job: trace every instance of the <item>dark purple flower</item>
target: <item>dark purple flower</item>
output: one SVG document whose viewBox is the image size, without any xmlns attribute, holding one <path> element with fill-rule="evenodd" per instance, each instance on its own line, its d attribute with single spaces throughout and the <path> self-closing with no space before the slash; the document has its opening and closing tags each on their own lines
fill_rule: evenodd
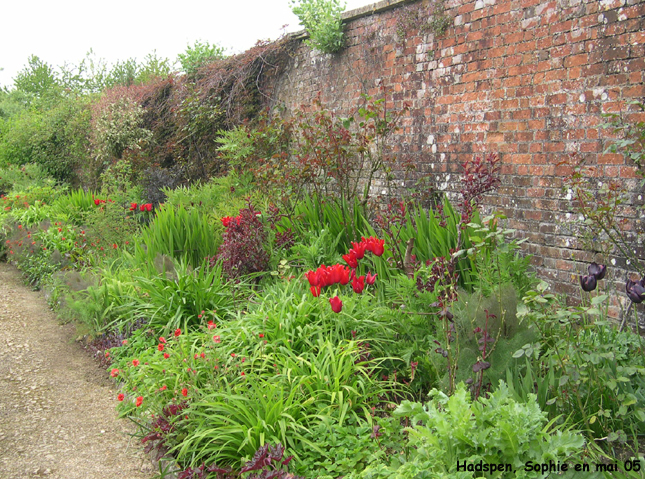
<svg viewBox="0 0 645 479">
<path fill-rule="evenodd" d="M 605 277 L 606 273 L 606 266 L 604 265 L 598 265 L 596 262 L 592 263 L 588 266 L 588 271 L 589 275 L 593 275 L 596 279 L 597 280 L 601 280 Z"/>
<path fill-rule="evenodd" d="M 645 287 L 642 283 L 644 282 L 642 278 L 640 282 L 638 281 L 633 281 L 629 278 L 626 283 L 626 292 L 628 296 L 633 303 L 641 303 L 645 298 Z"/>
<path fill-rule="evenodd" d="M 597 285 L 597 281 L 596 277 L 592 274 L 590 275 L 580 276 L 580 283 L 583 290 L 587 292 L 592 292 L 590 291 L 596 290 L 595 289 Z"/>
</svg>

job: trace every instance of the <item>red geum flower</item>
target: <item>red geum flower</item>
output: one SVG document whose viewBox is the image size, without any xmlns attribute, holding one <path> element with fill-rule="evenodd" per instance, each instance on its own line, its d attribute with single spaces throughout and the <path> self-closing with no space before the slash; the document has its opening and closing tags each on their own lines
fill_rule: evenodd
<svg viewBox="0 0 645 479">
<path fill-rule="evenodd" d="M 354 250 L 350 250 L 348 254 L 342 256 L 345 262 L 352 268 L 357 268 L 358 266 L 358 260 L 356 256 L 356 252 Z"/>
<path fill-rule="evenodd" d="M 310 288 L 311 292 L 314 297 L 319 297 L 322 289 L 321 286 L 311 286 Z"/>
<path fill-rule="evenodd" d="M 340 313 L 343 305 L 342 302 L 338 296 L 335 296 L 329 300 L 333 311 L 336 313 Z"/>
<path fill-rule="evenodd" d="M 179 337 L 181 334 L 181 329 L 179 328 L 177 328 L 174 333 L 175 338 L 176 337 Z"/>
<path fill-rule="evenodd" d="M 159 342 L 165 344 L 167 342 L 164 337 L 159 337 Z"/>
<path fill-rule="evenodd" d="M 164 355 L 163 355 L 165 359 L 168 359 L 170 357 L 169 353 L 164 353 Z"/>
<path fill-rule="evenodd" d="M 139 365 L 140 363 L 138 359 L 134 359 L 132 362 L 133 366 L 135 366 L 135 367 Z"/>
<path fill-rule="evenodd" d="M 140 396 L 136 398 L 136 407 L 140 407 L 142 405 L 143 401 L 143 398 L 144 397 Z"/>
<path fill-rule="evenodd" d="M 229 217 L 231 216 L 226 216 L 221 218 L 221 221 L 224 227 L 228 228 L 233 218 Z"/>
<path fill-rule="evenodd" d="M 162 343 L 158 344 L 158 350 L 160 351 L 164 351 L 164 344 L 160 344 Z"/>
<path fill-rule="evenodd" d="M 118 393 L 117 400 L 119 401 L 123 401 L 125 397 L 124 394 L 120 393 L 119 395 Z"/>
<path fill-rule="evenodd" d="M 355 293 L 360 294 L 363 292 L 364 288 L 364 284 L 365 276 L 362 276 L 358 277 L 354 276 L 352 280 L 352 287 Z"/>
<path fill-rule="evenodd" d="M 117 377 L 119 374 L 119 369 L 115 368 L 113 369 L 112 369 L 110 374 L 112 378 L 113 377 Z"/>
<path fill-rule="evenodd" d="M 181 392 L 184 397 L 187 397 L 188 393 L 188 392 L 187 388 L 183 388 Z"/>
<path fill-rule="evenodd" d="M 264 338 L 264 334 L 263 333 L 259 333 L 259 338 Z"/>
<path fill-rule="evenodd" d="M 372 275 L 369 271 L 365 277 L 365 280 L 366 284 L 370 285 L 374 285 L 377 275 L 377 274 Z"/>
<path fill-rule="evenodd" d="M 214 336 L 213 337 L 213 341 L 217 344 L 221 343 L 221 341 L 220 336 L 216 335 Z"/>
<path fill-rule="evenodd" d="M 214 329 L 218 326 L 212 320 L 207 323 L 207 325 L 209 330 Z"/>
</svg>

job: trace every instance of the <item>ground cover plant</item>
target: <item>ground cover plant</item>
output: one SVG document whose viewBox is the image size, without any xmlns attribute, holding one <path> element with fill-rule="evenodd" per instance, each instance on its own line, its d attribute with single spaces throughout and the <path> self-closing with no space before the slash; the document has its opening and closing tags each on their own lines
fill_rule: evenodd
<svg viewBox="0 0 645 479">
<path fill-rule="evenodd" d="M 229 67 L 241 61 L 248 74 L 277 50 L 259 44 L 255 52 L 224 64 L 201 62 L 217 50 L 188 51 L 185 78 L 166 77 L 142 84 L 114 85 L 86 109 L 96 130 L 81 139 L 95 155 L 68 178 L 37 155 L 25 166 L 9 154 L 27 119 L 2 124 L 14 129 L 8 136 L 0 129 L 1 254 L 22 269 L 29 284 L 47 290 L 52 304 L 65 320 L 76 320 L 78 331 L 120 385 L 115 400 L 120 414 L 138 422 L 142 444 L 170 460 L 169 468 L 182 478 L 245 477 L 473 477 L 473 471 L 458 469 L 458 464 L 508 465 L 512 469 L 482 470 L 479 477 L 545 477 L 544 472 L 524 466 L 552 461 L 580 464 L 620 458 L 621 473 L 637 478 L 645 412 L 645 368 L 642 338 L 610 322 L 608 303 L 616 292 L 600 291 L 612 270 L 601 261 L 589 263 L 580 279 L 582 303 L 568 306 L 531 273 L 529 261 L 500 213 L 481 214 L 484 199 L 499 183 L 500 157 L 490 153 L 465 161 L 457 198 L 452 201 L 432 190 L 426 191 L 429 203 L 390 187 L 390 201 L 372 202 L 370 183 L 378 177 L 387 183 L 406 173 L 387 145 L 403 111 L 387 112 L 385 98 L 362 98 L 353 118 L 338 118 L 320 102 L 289 120 L 265 114 L 251 121 L 259 106 L 235 102 L 247 93 L 231 83 Z M 645 279 L 628 278 L 623 296 L 634 314 L 645 298 Z M 606 220 L 605 210 L 584 209 L 592 223 Z M 617 224 L 611 223 L 604 232 L 611 242 Z M 632 154 L 639 142 L 621 144 Z M 33 98 L 47 104 L 48 93 Z M 638 134 L 623 128 L 633 140 Z"/>
</svg>

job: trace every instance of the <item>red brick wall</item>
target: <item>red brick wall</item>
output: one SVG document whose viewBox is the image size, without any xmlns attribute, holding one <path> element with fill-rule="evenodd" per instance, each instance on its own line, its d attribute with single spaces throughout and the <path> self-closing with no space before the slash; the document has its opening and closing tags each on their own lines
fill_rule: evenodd
<svg viewBox="0 0 645 479">
<path fill-rule="evenodd" d="M 558 292 L 579 295 L 576 274 L 587 270 L 583 262 L 595 259 L 624 265 L 620 258 L 598 256 L 584 250 L 571 224 L 576 212 L 561 186 L 568 169 L 558 165 L 569 153 L 578 152 L 597 168 L 598 181 L 620 178 L 633 182 L 635 196 L 637 184 L 632 167 L 619 155 L 605 154 L 607 131 L 600 128 L 602 112 L 616 112 L 626 108 L 626 102 L 645 96 L 645 2 L 641 0 L 449 0 L 444 7 L 451 26 L 439 37 L 428 27 L 433 7 L 427 0 L 401 4 L 370 15 L 346 20 L 347 47 L 337 55 L 315 54 L 302 42 L 276 87 L 276 100 L 293 110 L 321 92 L 323 101 L 341 115 L 349 113 L 362 92 L 378 96 L 380 81 L 392 92 L 390 106 L 400 109 L 405 101 L 412 105 L 393 144 L 402 159 L 414 159 L 420 172 L 433 174 L 435 184 L 451 192 L 459 189 L 460 163 L 478 153 L 498 152 L 502 160 L 502 184 L 497 193 L 487 198 L 487 208 L 503 211 L 508 217 L 508 226 L 518 230 L 518 235 L 529 238 L 525 249 L 534 255 L 534 264 L 540 277 L 551 282 Z M 624 271 L 613 273 L 617 288 L 624 283 Z"/>
</svg>

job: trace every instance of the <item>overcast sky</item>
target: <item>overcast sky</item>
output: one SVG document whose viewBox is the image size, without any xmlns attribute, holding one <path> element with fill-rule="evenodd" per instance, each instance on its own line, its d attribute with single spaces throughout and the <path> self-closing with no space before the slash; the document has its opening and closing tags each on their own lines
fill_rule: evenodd
<svg viewBox="0 0 645 479">
<path fill-rule="evenodd" d="M 155 49 L 158 56 L 175 60 L 178 54 L 184 52 L 188 44 L 200 40 L 218 44 L 228 49 L 227 53 L 237 53 L 252 47 L 258 39 L 278 39 L 286 24 L 288 32 L 302 30 L 298 18 L 291 13 L 288 0 L 184 0 L 175 2 L 144 0 L 5 0 L 0 5 L 2 24 L 0 28 L 0 69 L 0 86 L 13 86 L 12 78 L 26 65 L 29 56 L 33 54 L 54 67 L 65 63 L 78 64 L 91 48 L 98 57 L 111 62 L 133 58 L 142 59 Z M 347 0 L 347 10 L 374 3 L 376 0 Z"/>
</svg>

